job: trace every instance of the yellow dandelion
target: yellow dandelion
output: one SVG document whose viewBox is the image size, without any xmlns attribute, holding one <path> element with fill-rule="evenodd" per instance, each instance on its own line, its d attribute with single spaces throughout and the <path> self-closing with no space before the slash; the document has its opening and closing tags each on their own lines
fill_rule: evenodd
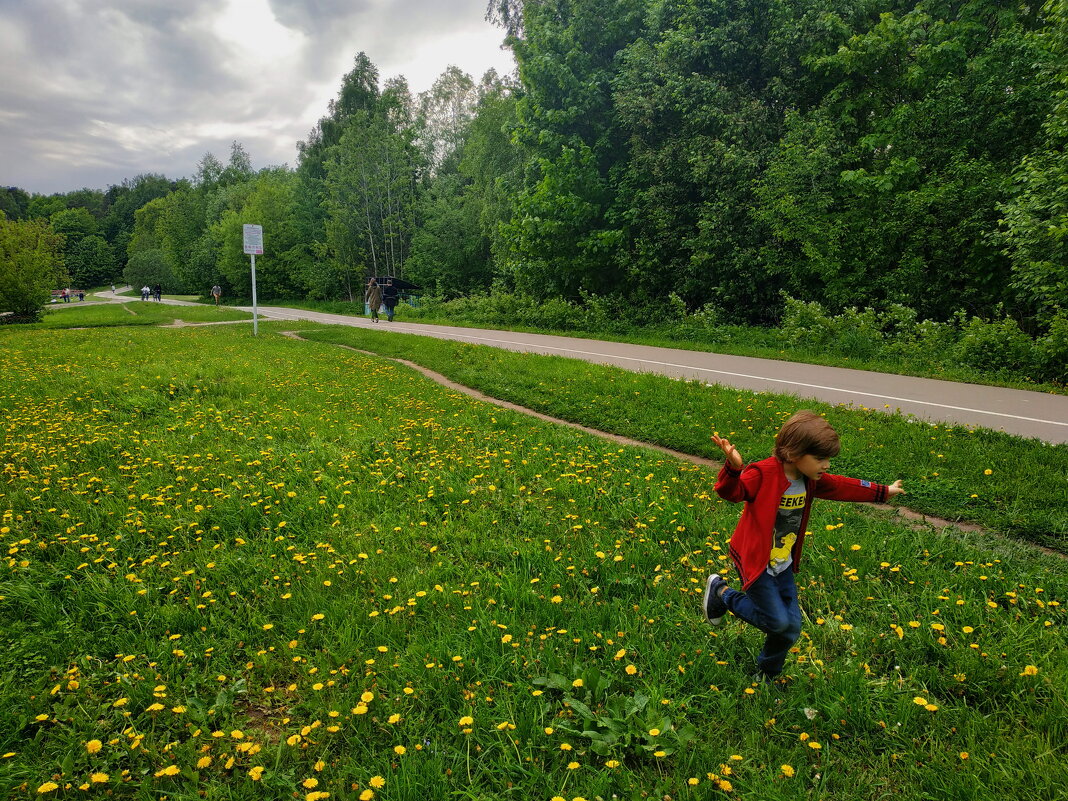
<svg viewBox="0 0 1068 801">
<path fill-rule="evenodd" d="M 210 766 L 213 760 L 211 756 L 204 755 L 198 760 L 195 767 L 199 770 Z"/>
<path fill-rule="evenodd" d="M 368 789 L 363 791 L 359 797 L 360 801 L 370 801 L 374 798 L 374 794 L 373 790 Z"/>
<path fill-rule="evenodd" d="M 249 778 L 255 781 L 259 781 L 266 769 L 262 766 L 255 766 L 249 770 L 248 773 Z"/>
<path fill-rule="evenodd" d="M 106 773 L 102 772 L 95 772 L 91 774 L 90 779 L 91 783 L 106 783 L 110 780 L 110 776 Z"/>
<path fill-rule="evenodd" d="M 783 764 L 780 769 L 783 776 L 787 778 L 791 778 L 795 776 L 795 770 L 791 765 L 787 764 Z"/>
<path fill-rule="evenodd" d="M 572 761 L 567 764 L 567 770 L 574 770 L 579 768 L 580 764 L 576 761 Z"/>
<path fill-rule="evenodd" d="M 91 739 L 86 744 L 86 749 L 89 754 L 94 754 L 100 751 L 102 747 L 102 742 L 97 739 Z"/>
<path fill-rule="evenodd" d="M 304 779 L 300 784 L 307 789 L 313 789 L 319 785 L 318 779 L 312 777 Z"/>
<path fill-rule="evenodd" d="M 42 784 L 37 788 L 36 792 L 39 794 L 43 794 L 47 793 L 52 792 L 58 789 L 59 785 L 54 782 L 50 781 Z"/>
<path fill-rule="evenodd" d="M 396 745 L 393 750 L 397 755 L 402 756 L 406 753 L 407 750 L 405 746 L 401 745 Z"/>
<path fill-rule="evenodd" d="M 583 679 L 579 678 L 572 681 L 572 687 L 576 688 L 580 688 L 584 686 Z"/>
<path fill-rule="evenodd" d="M 369 781 L 370 786 L 375 789 L 380 789 L 386 785 L 386 781 L 381 775 L 377 775 L 372 777 Z"/>
<path fill-rule="evenodd" d="M 1023 670 L 1023 671 L 1018 674 L 1021 676 L 1034 676 L 1038 674 L 1039 670 L 1037 666 L 1031 665 L 1026 665 Z"/>
</svg>

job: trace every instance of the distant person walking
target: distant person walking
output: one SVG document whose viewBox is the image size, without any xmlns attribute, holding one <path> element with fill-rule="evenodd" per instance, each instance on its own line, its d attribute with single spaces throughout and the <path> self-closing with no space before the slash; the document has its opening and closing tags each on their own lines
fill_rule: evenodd
<svg viewBox="0 0 1068 801">
<path fill-rule="evenodd" d="M 365 301 L 369 308 L 372 321 L 376 323 L 379 322 L 378 312 L 383 300 L 383 295 L 382 288 L 377 282 L 375 278 L 371 277 L 368 282 L 365 292 Z"/>
<path fill-rule="evenodd" d="M 162 288 L 160 284 L 158 284 L 154 287 L 153 292 L 154 298 L 157 302 L 161 301 L 162 292 Z"/>
<path fill-rule="evenodd" d="M 220 285 L 216 284 L 211 288 L 211 294 L 215 301 L 215 305 L 218 306 L 219 304 L 222 292 L 222 289 Z"/>
<path fill-rule="evenodd" d="M 150 286 L 144 285 L 141 290 L 141 297 L 142 301 L 147 301 L 149 297 L 151 291 Z"/>
<path fill-rule="evenodd" d="M 386 284 L 382 292 L 383 303 L 386 309 L 387 317 L 387 321 L 392 322 L 394 318 L 395 310 L 397 304 L 399 300 L 399 294 L 391 279 L 387 279 Z"/>
</svg>

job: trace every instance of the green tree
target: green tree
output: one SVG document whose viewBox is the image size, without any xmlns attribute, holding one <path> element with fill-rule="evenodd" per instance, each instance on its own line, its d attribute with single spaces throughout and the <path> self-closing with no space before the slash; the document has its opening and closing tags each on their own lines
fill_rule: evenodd
<svg viewBox="0 0 1068 801">
<path fill-rule="evenodd" d="M 502 226 L 502 268 L 521 291 L 537 296 L 577 296 L 580 291 L 611 292 L 621 283 L 615 265 L 621 240 L 619 225 L 607 216 L 616 196 L 615 174 L 628 155 L 627 142 L 613 103 L 612 86 L 618 75 L 618 54 L 640 35 L 646 3 L 638 0 L 541 0 L 523 5 L 522 36 L 509 39 L 516 55 L 522 88 L 515 137 L 529 155 L 511 219 Z M 500 10 L 512 7 L 494 4 Z"/>
<path fill-rule="evenodd" d="M 355 55 L 353 67 L 343 78 L 338 96 L 330 102 L 327 114 L 319 120 L 306 139 L 298 143 L 298 184 L 294 195 L 296 223 L 304 252 L 301 257 L 303 283 L 311 297 L 336 297 L 343 289 L 344 270 L 339 270 L 327 242 L 326 227 L 328 215 L 326 179 L 328 158 L 332 148 L 336 147 L 354 115 L 370 111 L 378 105 L 380 95 L 378 70 L 364 52 Z"/>
<path fill-rule="evenodd" d="M 1046 63 L 1047 74 L 1055 89 L 1053 106 L 1043 125 L 1042 139 L 1037 147 L 1023 158 L 1014 176 L 1018 193 L 1003 207 L 1006 251 L 1012 262 L 1012 285 L 1031 311 L 1044 321 L 1048 321 L 1060 311 L 1068 309 L 1068 65 L 1068 0 L 1048 0 L 1043 9 L 1046 25 L 1035 38 L 1037 43 L 1050 55 Z"/>
<path fill-rule="evenodd" d="M 52 231 L 64 237 L 63 260 L 71 281 L 80 289 L 105 284 L 116 275 L 116 263 L 114 251 L 100 234 L 100 222 L 85 208 L 80 206 L 56 212 L 51 217 Z"/>
<path fill-rule="evenodd" d="M 41 219 L 12 221 L 0 214 L 0 311 L 12 312 L 8 320 L 20 322 L 30 322 L 40 319 L 52 290 L 69 282 L 62 260 L 63 238 L 54 232 L 46 221 Z"/>
<path fill-rule="evenodd" d="M 788 114 L 784 133 L 760 183 L 758 214 L 775 236 L 765 251 L 765 268 L 804 298 L 822 301 L 833 308 L 899 302 L 915 307 L 921 315 L 944 320 L 962 306 L 975 313 L 990 313 L 1005 297 L 1010 265 L 992 235 L 997 226 L 999 206 L 1013 194 L 1010 171 L 1033 146 L 1050 101 L 1048 82 L 1036 77 L 1032 67 L 1045 59 L 1028 32 L 1037 24 L 1031 9 L 984 0 L 965 2 L 921 2 L 886 11 L 873 24 L 862 19 L 842 20 L 854 33 L 836 49 L 811 54 L 807 62 L 824 84 L 821 98 Z"/>
<path fill-rule="evenodd" d="M 30 195 L 24 190 L 17 187 L 11 186 L 7 187 L 0 187 L 0 211 L 10 220 L 18 220 L 27 218 L 30 202 Z"/>
<path fill-rule="evenodd" d="M 113 185 L 104 193 L 108 209 L 102 224 L 104 237 L 115 251 L 118 271 L 124 267 L 128 251 L 129 241 L 133 233 L 136 212 L 147 203 L 154 199 L 166 196 L 175 188 L 174 184 L 161 174 L 141 174 L 131 179 L 124 180 L 121 185 Z"/>
<path fill-rule="evenodd" d="M 325 246 L 341 285 L 350 301 L 358 298 L 365 275 L 398 276 L 409 251 L 419 159 L 413 142 L 414 132 L 410 116 L 411 102 L 405 84 L 388 85 L 374 109 L 353 113 L 337 145 L 330 149 L 326 166 L 325 191 Z"/>
<path fill-rule="evenodd" d="M 249 185 L 250 189 L 239 208 L 227 208 L 212 226 L 210 234 L 218 249 L 218 272 L 225 285 L 239 296 L 251 297 L 251 273 L 249 256 L 243 252 L 243 224 L 248 223 L 262 225 L 264 234 L 264 254 L 257 257 L 257 296 L 268 299 L 290 297 L 303 283 L 303 251 L 299 238 L 299 229 L 292 211 L 298 178 L 292 171 L 284 168 L 263 170 Z"/>
<path fill-rule="evenodd" d="M 165 253 L 158 249 L 145 249 L 136 252 L 130 256 L 124 269 L 123 274 L 125 281 L 131 286 L 139 290 L 142 286 L 154 287 L 158 284 L 168 292 L 175 287 L 176 283 L 171 267 Z"/>
</svg>

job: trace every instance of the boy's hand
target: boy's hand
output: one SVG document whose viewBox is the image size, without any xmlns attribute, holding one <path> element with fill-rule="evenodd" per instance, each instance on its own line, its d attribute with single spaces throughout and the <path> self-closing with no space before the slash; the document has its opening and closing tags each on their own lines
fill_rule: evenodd
<svg viewBox="0 0 1068 801">
<path fill-rule="evenodd" d="M 741 469 L 743 466 L 743 461 L 736 447 L 732 445 L 728 439 L 720 437 L 717 433 L 713 433 L 712 438 L 714 442 L 723 452 L 727 462 L 731 464 L 735 469 Z"/>
<path fill-rule="evenodd" d="M 887 495 L 889 498 L 900 494 L 905 494 L 905 491 L 902 485 L 902 481 L 900 479 L 888 486 Z"/>
</svg>

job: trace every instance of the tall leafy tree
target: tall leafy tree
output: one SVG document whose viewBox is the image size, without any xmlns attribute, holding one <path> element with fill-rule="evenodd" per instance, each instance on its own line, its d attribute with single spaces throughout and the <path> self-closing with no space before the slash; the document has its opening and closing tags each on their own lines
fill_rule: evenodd
<svg viewBox="0 0 1068 801">
<path fill-rule="evenodd" d="M 355 56 L 352 69 L 343 76 L 338 96 L 330 102 L 327 114 L 319 120 L 306 139 L 298 143 L 298 183 L 294 195 L 296 220 L 303 246 L 304 280 L 309 294 L 314 297 L 329 297 L 341 290 L 343 273 L 332 258 L 326 236 L 327 212 L 326 163 L 332 148 L 336 147 L 354 115 L 368 112 L 377 106 L 380 94 L 378 69 L 363 51 Z"/>
<path fill-rule="evenodd" d="M 522 86 L 515 137 L 531 156 L 526 162 L 524 180 L 511 220 L 500 228 L 504 247 L 504 268 L 517 287 L 536 296 L 577 295 L 580 291 L 611 292 L 621 283 L 614 262 L 620 241 L 620 228 L 606 216 L 615 199 L 615 172 L 627 157 L 627 144 L 618 120 L 611 89 L 618 72 L 617 54 L 636 39 L 641 29 L 645 3 L 640 0 L 542 0 L 524 5 L 522 39 L 512 39 Z"/>
<path fill-rule="evenodd" d="M 52 230 L 63 237 L 63 260 L 72 282 L 80 288 L 88 288 L 106 283 L 114 279 L 117 269 L 114 251 L 100 234 L 100 223 L 86 208 L 79 206 L 54 213 L 51 218 Z"/>
<path fill-rule="evenodd" d="M 17 187 L 10 186 L 8 187 L 0 187 L 0 211 L 10 220 L 24 219 L 29 216 L 30 194 Z"/>
<path fill-rule="evenodd" d="M 293 198 L 298 178 L 294 173 L 284 168 L 262 170 L 248 185 L 249 189 L 239 205 L 225 209 L 209 231 L 218 248 L 218 272 L 225 282 L 238 296 L 251 297 L 251 273 L 249 257 L 243 252 L 243 224 L 253 222 L 262 226 L 264 234 L 264 255 L 257 257 L 257 296 L 264 298 L 283 298 L 292 296 L 303 280 L 299 231 L 293 212 Z"/>
<path fill-rule="evenodd" d="M 761 183 L 761 215 L 777 239 L 767 251 L 767 268 L 804 297 L 825 301 L 833 307 L 899 302 L 914 306 L 924 315 L 944 318 L 960 307 L 984 314 L 1005 298 L 1010 266 L 994 239 L 1000 206 L 1012 193 L 1010 170 L 1032 146 L 1049 104 L 1049 87 L 1035 77 L 1032 66 L 1044 59 L 1029 33 L 1037 21 L 1028 7 L 982 0 L 966 2 L 920 2 L 882 13 L 874 23 L 857 20 L 861 27 L 835 50 L 812 58 L 809 64 L 824 83 L 824 95 L 813 107 L 794 111 Z"/>
<path fill-rule="evenodd" d="M 15 321 L 26 322 L 39 320 L 52 290 L 68 282 L 68 277 L 63 266 L 62 237 L 54 232 L 45 219 L 9 220 L 0 212 L 0 311 L 11 312 Z"/>
<path fill-rule="evenodd" d="M 1018 192 L 1004 207 L 1007 252 L 1012 261 L 1013 285 L 1029 309 L 1044 321 L 1059 312 L 1068 312 L 1068 0 L 1049 0 L 1043 8 L 1046 24 L 1035 40 L 1051 57 L 1045 62 L 1047 74 L 1054 88 L 1054 104 L 1043 126 L 1042 137 L 1037 147 L 1023 158 L 1014 176 Z"/>
<path fill-rule="evenodd" d="M 130 179 L 124 180 L 122 184 L 109 187 L 105 194 L 108 209 L 103 221 L 103 235 L 115 252 L 119 270 L 125 266 L 130 238 L 133 233 L 136 211 L 153 199 L 163 197 L 171 192 L 173 188 L 172 182 L 161 174 L 142 174 Z"/>
</svg>

